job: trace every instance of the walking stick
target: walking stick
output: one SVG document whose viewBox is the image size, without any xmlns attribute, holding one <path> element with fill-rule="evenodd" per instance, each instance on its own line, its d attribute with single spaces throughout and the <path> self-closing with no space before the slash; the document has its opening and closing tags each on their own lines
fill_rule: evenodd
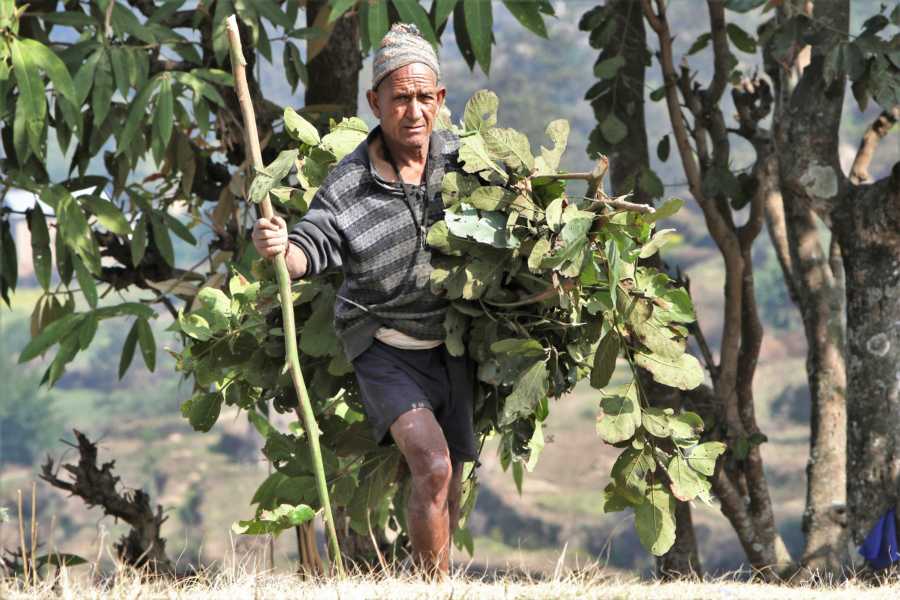
<svg viewBox="0 0 900 600">
<path fill-rule="evenodd" d="M 286 354 L 291 377 L 302 411 L 296 410 L 302 419 L 310 447 L 320 502 L 323 508 L 330 541 L 331 555 L 339 576 L 343 578 L 345 573 L 335 528 L 319 442 L 319 430 L 300 366 L 296 336 L 290 277 L 284 255 L 279 255 L 274 258 L 274 263 L 282 311 Z M 254 169 L 258 171 L 264 168 L 252 102 L 247 83 L 244 58 L 236 18 L 233 14 L 226 20 L 231 54 L 231 61 L 236 90 L 243 117 L 246 143 L 250 150 Z M 263 218 L 272 219 L 274 213 L 270 199 L 266 195 L 260 203 Z"/>
</svg>

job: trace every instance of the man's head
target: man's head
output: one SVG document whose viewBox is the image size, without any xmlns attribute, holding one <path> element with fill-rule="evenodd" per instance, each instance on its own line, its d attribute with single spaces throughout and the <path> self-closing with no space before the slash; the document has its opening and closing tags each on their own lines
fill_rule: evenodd
<svg viewBox="0 0 900 600">
<path fill-rule="evenodd" d="M 373 64 L 373 85 L 367 96 L 371 109 L 380 122 L 385 136 L 394 143 L 411 149 L 424 147 L 428 142 L 435 120 L 444 100 L 446 90 L 440 83 L 440 68 L 434 49 L 418 32 L 414 25 L 396 24 L 383 39 Z"/>
</svg>

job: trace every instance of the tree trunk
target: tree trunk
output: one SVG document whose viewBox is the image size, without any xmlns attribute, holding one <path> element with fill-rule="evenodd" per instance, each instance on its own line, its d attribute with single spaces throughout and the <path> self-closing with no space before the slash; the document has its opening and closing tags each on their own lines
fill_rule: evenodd
<svg viewBox="0 0 900 600">
<path fill-rule="evenodd" d="M 651 205 L 654 199 L 635 185 L 640 171 L 649 168 L 648 139 L 646 128 L 644 103 L 645 61 L 648 52 L 643 14 L 639 5 L 631 0 L 614 0 L 608 4 L 616 15 L 614 39 L 624 40 L 622 52 L 626 60 L 619 73 L 621 84 L 617 90 L 612 111 L 623 118 L 629 133 L 627 139 L 612 148 L 609 153 L 611 191 L 615 197 L 634 190 L 634 201 Z M 676 501 L 676 539 L 669 551 L 656 559 L 658 576 L 666 579 L 688 576 L 701 576 L 702 570 L 692 521 L 691 506 L 688 502 Z M 639 370 L 638 376 L 648 402 L 654 406 L 667 407 L 677 410 L 681 408 L 682 400 L 680 390 L 657 384 L 647 371 Z M 657 253 L 646 262 L 659 270 L 664 266 Z"/>
<path fill-rule="evenodd" d="M 847 281 L 848 382 L 847 405 L 848 431 L 848 504 L 851 535 L 856 544 L 861 542 L 876 520 L 890 508 L 897 507 L 900 490 L 900 163 L 896 163 L 891 176 L 874 185 L 859 187 L 834 213 L 834 232 L 838 235 L 843 252 Z"/>
<path fill-rule="evenodd" d="M 354 116 L 358 111 L 359 76 L 362 66 L 362 55 L 360 49 L 359 20 L 358 14 L 351 9 L 336 21 L 325 45 L 307 64 L 308 79 L 312 84 L 306 87 L 305 102 L 307 106 L 334 106 L 319 113 L 318 126 L 327 126 L 329 117 Z M 320 13 L 323 9 L 330 10 L 328 0 L 310 0 L 306 3 L 307 25 L 322 27 L 326 26 Z M 307 47 L 311 50 L 315 48 L 314 39 Z"/>
</svg>

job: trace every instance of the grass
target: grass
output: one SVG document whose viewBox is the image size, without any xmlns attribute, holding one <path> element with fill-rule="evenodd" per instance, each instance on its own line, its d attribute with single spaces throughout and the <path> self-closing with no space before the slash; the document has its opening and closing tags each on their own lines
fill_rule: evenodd
<svg viewBox="0 0 900 600">
<path fill-rule="evenodd" d="M 740 581 L 736 576 L 668 582 L 642 580 L 632 577 L 608 576 L 597 566 L 577 571 L 561 572 L 539 579 L 517 574 L 508 575 L 498 574 L 478 575 L 459 569 L 450 577 L 442 581 L 431 581 L 403 574 L 353 574 L 344 580 L 314 579 L 242 568 L 238 571 L 225 569 L 177 581 L 145 581 L 132 571 L 119 568 L 114 575 L 103 579 L 76 575 L 74 570 L 63 570 L 55 582 L 43 582 L 29 588 L 15 580 L 0 581 L 0 597 L 11 600 L 30 598 L 89 598 L 114 600 L 138 598 L 194 599 L 205 598 L 303 599 L 330 600 L 391 600 L 510 599 L 523 600 L 554 599 L 679 600 L 712 599 L 822 600 L 836 598 L 892 599 L 900 596 L 900 579 L 894 578 L 868 583 L 856 579 L 834 585 L 778 585 Z"/>
</svg>

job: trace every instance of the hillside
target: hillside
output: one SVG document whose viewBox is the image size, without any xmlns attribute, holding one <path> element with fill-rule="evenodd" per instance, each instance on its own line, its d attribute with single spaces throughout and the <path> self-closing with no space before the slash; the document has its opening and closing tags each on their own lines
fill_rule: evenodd
<svg viewBox="0 0 900 600">
<path fill-rule="evenodd" d="M 210 434 L 195 434 L 180 415 L 179 407 L 190 391 L 178 382 L 170 356 L 161 352 L 155 373 L 148 373 L 138 359 L 122 382 L 115 374 L 124 333 L 117 325 L 103 326 L 89 352 L 79 356 L 53 391 L 36 389 L 46 364 L 15 365 L 15 356 L 28 338 L 28 313 L 38 293 L 26 283 L 15 295 L 13 311 L 0 310 L 0 397 L 0 416 L 15 413 L 21 421 L 45 414 L 42 431 L 29 430 L 38 453 L 32 464 L 15 464 L 8 455 L 0 456 L 0 506 L 15 512 L 16 489 L 29 490 L 44 453 L 73 458 L 58 438 L 72 439 L 67 430 L 78 428 L 100 442 L 101 460 L 116 460 L 116 470 L 125 485 L 143 488 L 167 510 L 168 551 L 184 564 L 210 563 L 262 547 L 263 541 L 230 535 L 230 523 L 250 516 L 250 497 L 267 472 L 245 417 L 225 413 Z M 598 501 L 614 454 L 596 438 L 593 421 L 598 397 L 590 387 L 583 387 L 553 404 L 547 430 L 547 445 L 538 468 L 526 477 L 523 496 L 518 495 L 510 475 L 502 472 L 492 446 L 486 450 L 479 473 L 483 486 L 471 527 L 476 537 L 475 564 L 491 566 L 511 565 L 551 573 L 565 547 L 564 562 L 570 566 L 596 560 L 622 572 L 648 573 L 653 559 L 639 547 L 630 519 L 599 514 Z M 560 1 L 546 41 L 521 31 L 506 12 L 497 11 L 495 60 L 490 77 L 468 71 L 448 33 L 442 52 L 450 108 L 457 116 L 470 92 L 487 86 L 501 97 L 501 121 L 540 141 L 546 121 L 559 117 L 570 119 L 573 131 L 564 164 L 571 170 L 586 170 L 592 165 L 584 150 L 595 118 L 582 96 L 591 81 L 596 52 L 577 29 L 578 18 L 592 3 Z M 770 440 L 762 447 L 779 526 L 793 552 L 800 550 L 808 438 L 804 337 L 765 236 L 759 237 L 755 250 L 760 300 L 767 329 L 755 385 L 760 425 Z M 683 234 L 684 242 L 664 256 L 671 269 L 681 268 L 690 277 L 700 323 L 715 348 L 721 327 L 722 265 L 696 208 L 691 203 L 669 223 Z M 54 544 L 61 550 L 94 557 L 122 533 L 123 527 L 39 483 L 39 513 L 44 536 L 55 516 Z M 694 516 L 704 567 L 715 572 L 739 569 L 743 555 L 729 525 L 717 510 L 697 505 Z M 301 105 L 300 94 L 292 96 L 274 67 L 264 66 L 264 85 L 278 103 Z M 871 115 L 856 113 L 849 99 L 844 142 L 847 157 L 852 157 L 857 137 Z M 670 196 L 686 194 L 675 158 L 663 165 L 656 164 Z M 660 105 L 652 105 L 647 116 L 652 145 L 668 130 Z M 681 51 L 703 28 L 703 21 L 676 23 Z M 296 550 L 290 535 L 278 541 L 277 565 L 286 569 Z M 10 524 L 0 525 L 0 548 L 14 548 L 17 533 Z M 169 323 L 162 318 L 153 326 L 158 340 L 176 343 L 165 330 Z M 746 148 L 735 156 L 736 165 L 746 165 L 751 158 Z M 886 170 L 889 157 L 872 164 L 873 175 Z M 655 69 L 647 86 L 657 86 Z M 465 562 L 470 558 L 458 552 L 455 559 Z"/>
</svg>

